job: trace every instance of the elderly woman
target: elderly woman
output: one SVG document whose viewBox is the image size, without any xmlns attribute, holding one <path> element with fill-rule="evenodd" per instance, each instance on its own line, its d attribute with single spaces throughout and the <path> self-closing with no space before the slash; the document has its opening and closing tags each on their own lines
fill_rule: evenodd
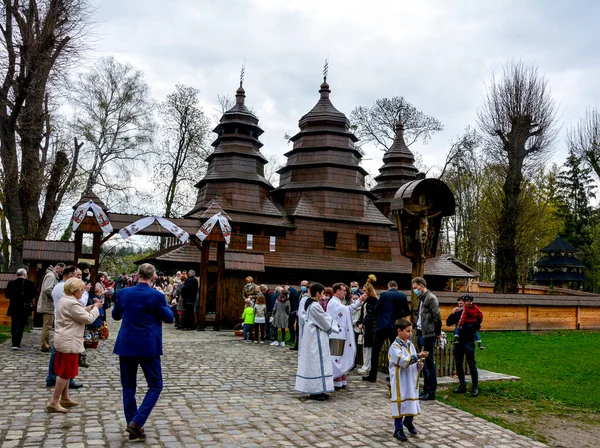
<svg viewBox="0 0 600 448">
<path fill-rule="evenodd" d="M 54 393 L 46 408 L 49 412 L 67 413 L 67 407 L 72 407 L 78 404 L 70 398 L 68 386 L 70 380 L 78 375 L 78 354 L 84 352 L 83 338 L 85 325 L 94 322 L 99 316 L 99 308 L 103 306 L 103 300 L 97 302 L 84 308 L 79 301 L 85 289 L 84 282 L 76 278 L 71 278 L 64 284 L 64 294 L 61 298 L 55 313 L 55 330 L 54 345 L 56 352 L 54 370 L 57 376 Z"/>
</svg>

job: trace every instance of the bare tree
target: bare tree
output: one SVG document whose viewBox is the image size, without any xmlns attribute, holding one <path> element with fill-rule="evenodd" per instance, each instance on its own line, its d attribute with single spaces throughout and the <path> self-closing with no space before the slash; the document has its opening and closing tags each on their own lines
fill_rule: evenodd
<svg viewBox="0 0 600 448">
<path fill-rule="evenodd" d="M 45 238 L 62 199 L 75 175 L 81 145 L 75 140 L 73 147 L 67 152 L 52 145 L 54 123 L 51 111 L 51 84 L 76 56 L 88 23 L 87 3 L 83 0 L 31 0 L 23 4 L 17 0 L 3 0 L 0 15 L 0 68 L 2 75 L 0 90 L 0 149 L 2 164 L 2 207 L 9 223 L 12 254 L 11 268 L 22 267 L 23 243 L 26 238 Z"/>
<path fill-rule="evenodd" d="M 176 89 L 159 105 L 159 114 L 162 120 L 162 139 L 158 162 L 154 174 L 154 181 L 164 195 L 164 216 L 168 218 L 189 210 L 194 201 L 193 184 L 201 178 L 206 169 L 206 157 L 212 152 L 209 142 L 210 122 L 203 112 L 199 99 L 200 91 L 193 87 L 182 85 L 176 85 Z"/>
<path fill-rule="evenodd" d="M 575 154 L 581 157 L 591 166 L 598 178 L 600 178 L 600 112 L 597 107 L 590 107 L 586 112 L 585 117 L 580 120 L 576 127 L 570 130 L 568 134 L 568 144 Z"/>
<path fill-rule="evenodd" d="M 266 157 L 268 161 L 265 167 L 265 171 L 264 176 L 273 186 L 277 187 L 279 184 L 279 177 L 277 171 L 284 166 L 284 165 L 280 158 L 278 154 L 270 153 Z"/>
<path fill-rule="evenodd" d="M 350 120 L 357 136 L 362 142 L 373 143 L 381 150 L 386 151 L 391 147 L 395 137 L 395 128 L 398 120 L 403 122 L 405 128 L 404 137 L 408 146 L 419 140 L 426 143 L 434 133 L 442 130 L 443 126 L 441 122 L 432 116 L 427 115 L 420 111 L 403 97 L 379 98 L 372 107 L 361 106 L 357 107 L 350 113 Z"/>
<path fill-rule="evenodd" d="M 501 77 L 493 76 L 485 98 L 484 106 L 478 111 L 479 125 L 486 139 L 488 153 L 498 160 L 503 162 L 506 170 L 503 186 L 503 197 L 495 255 L 495 292 L 506 293 L 514 293 L 518 292 L 517 237 L 517 225 L 520 213 L 519 204 L 525 169 L 540 160 L 549 150 L 556 136 L 555 118 L 556 114 L 556 105 L 552 98 L 545 77 L 539 74 L 537 67 L 518 61 L 505 66 Z"/>
<path fill-rule="evenodd" d="M 96 186 L 103 190 L 120 191 L 127 189 L 136 162 L 146 160 L 152 140 L 154 128 L 152 113 L 153 107 L 149 89 L 143 78 L 143 74 L 129 65 L 120 63 L 112 57 L 101 58 L 90 71 L 82 75 L 72 84 L 70 100 L 77 112 L 72 125 L 74 132 L 83 137 L 89 144 L 83 154 L 81 167 L 85 174 L 84 192 L 90 191 Z"/>
</svg>

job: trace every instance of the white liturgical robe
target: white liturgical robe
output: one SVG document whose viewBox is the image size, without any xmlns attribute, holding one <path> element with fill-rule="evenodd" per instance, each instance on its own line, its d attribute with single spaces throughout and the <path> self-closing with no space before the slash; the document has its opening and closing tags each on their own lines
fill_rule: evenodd
<svg viewBox="0 0 600 448">
<path fill-rule="evenodd" d="M 296 391 L 312 395 L 334 391 L 332 365 L 330 357 L 329 336 L 330 332 L 337 332 L 339 328 L 335 322 L 322 308 L 317 302 L 310 298 L 306 300 L 309 304 L 308 308 L 304 314 L 305 320 L 301 342 L 299 347 L 298 364 L 295 387 Z"/>
<path fill-rule="evenodd" d="M 343 305 L 338 297 L 334 296 L 329 301 L 327 305 L 327 312 L 339 326 L 341 332 L 330 334 L 330 339 L 340 339 L 345 341 L 343 354 L 340 356 L 331 356 L 334 379 L 345 375 L 351 370 L 354 365 L 356 354 L 356 343 L 353 329 L 352 316 L 355 310 L 360 307 L 361 302 L 358 300 L 349 306 Z"/>
<path fill-rule="evenodd" d="M 389 371 L 391 390 L 392 417 L 397 418 L 405 416 L 415 416 L 420 413 L 418 380 L 419 376 L 418 367 L 418 353 L 414 346 L 410 340 L 406 341 L 396 338 L 390 347 L 388 352 L 389 360 Z"/>
</svg>

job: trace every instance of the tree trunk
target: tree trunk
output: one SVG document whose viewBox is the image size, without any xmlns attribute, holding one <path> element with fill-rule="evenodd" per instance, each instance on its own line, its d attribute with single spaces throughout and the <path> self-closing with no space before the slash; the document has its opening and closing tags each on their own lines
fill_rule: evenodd
<svg viewBox="0 0 600 448">
<path fill-rule="evenodd" d="M 509 152 L 509 161 L 506 179 L 503 188 L 504 195 L 503 204 L 499 227 L 499 236 L 496 247 L 496 259 L 494 293 L 515 294 L 518 292 L 518 274 L 516 240 L 518 215 L 519 213 L 518 201 L 520 194 L 523 177 L 522 172 L 522 160 L 518 157 L 512 157 L 513 153 Z"/>
</svg>

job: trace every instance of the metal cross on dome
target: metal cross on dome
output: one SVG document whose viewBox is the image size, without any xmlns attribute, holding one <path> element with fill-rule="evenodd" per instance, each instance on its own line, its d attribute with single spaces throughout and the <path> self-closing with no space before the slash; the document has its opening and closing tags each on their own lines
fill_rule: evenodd
<svg viewBox="0 0 600 448">
<path fill-rule="evenodd" d="M 327 78 L 328 72 L 328 67 L 329 69 L 328 60 L 328 56 L 325 60 L 324 68 L 323 69 L 323 73 L 324 81 L 325 83 Z"/>
<path fill-rule="evenodd" d="M 245 73 L 245 60 L 244 63 L 242 65 L 240 77 L 240 86 L 244 85 L 243 84 Z"/>
</svg>

